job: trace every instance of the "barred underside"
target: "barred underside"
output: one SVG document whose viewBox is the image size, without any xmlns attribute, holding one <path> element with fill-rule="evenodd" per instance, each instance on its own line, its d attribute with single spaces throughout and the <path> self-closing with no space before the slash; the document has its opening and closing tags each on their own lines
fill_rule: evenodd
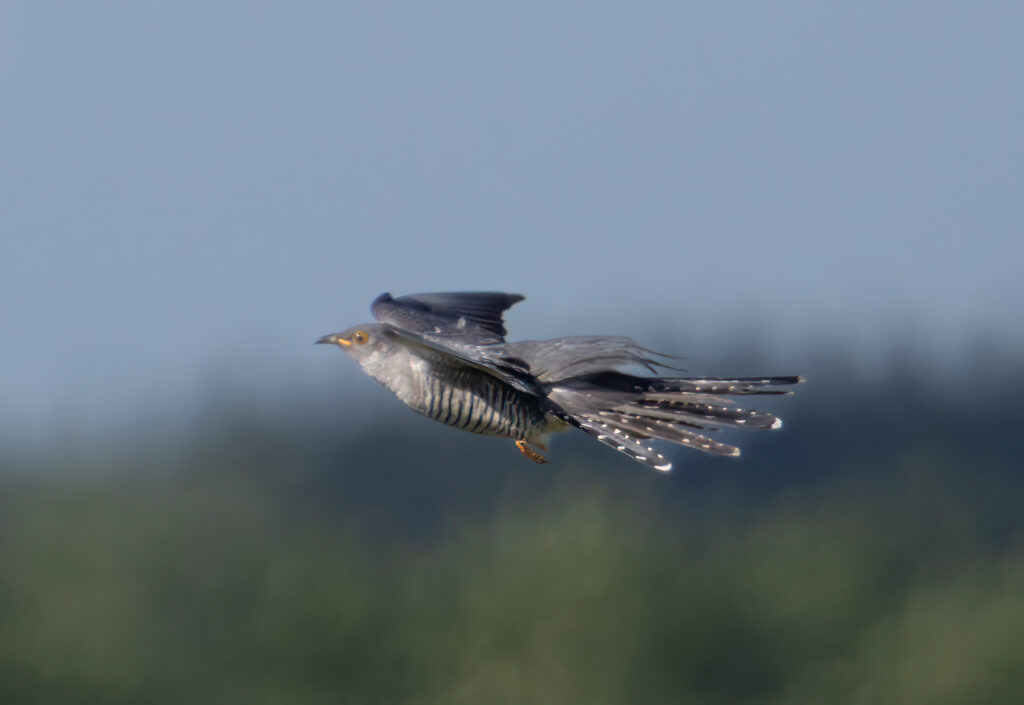
<svg viewBox="0 0 1024 705">
<path fill-rule="evenodd" d="M 469 368 L 435 369 L 423 378 L 419 403 L 410 405 L 428 417 L 450 426 L 477 434 L 501 436 L 518 440 L 530 439 L 541 432 L 545 424 L 545 413 L 540 407 L 540 399 L 522 393 L 481 372 Z"/>
</svg>

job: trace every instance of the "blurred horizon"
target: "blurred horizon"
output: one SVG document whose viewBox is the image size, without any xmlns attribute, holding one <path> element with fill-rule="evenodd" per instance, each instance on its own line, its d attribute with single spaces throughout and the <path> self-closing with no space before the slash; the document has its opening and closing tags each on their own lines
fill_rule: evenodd
<svg viewBox="0 0 1024 705">
<path fill-rule="evenodd" d="M 104 408 L 100 400 L 61 399 L 45 416 L 32 420 L 20 415 L 8 398 L 0 404 L 0 447 L 13 452 L 44 452 L 47 447 L 68 447 L 95 442 L 114 448 L 118 438 L 137 438 L 146 434 L 170 440 L 190 433 L 213 408 L 228 416 L 243 410 L 258 417 L 286 421 L 285 408 L 305 418 L 316 412 L 336 418 L 340 435 L 354 434 L 372 420 L 416 416 L 343 354 L 304 342 L 310 350 L 305 370 L 294 365 L 277 370 L 277 376 L 267 376 L 259 365 L 224 360 L 208 364 L 195 379 L 175 385 L 154 383 L 151 388 L 121 406 Z M 841 338 L 826 339 L 796 347 L 760 337 L 763 331 L 738 330 L 732 334 L 692 342 L 691 353 L 682 355 L 683 376 L 717 376 L 799 374 L 807 380 L 791 403 L 800 406 L 828 403 L 832 391 L 864 385 L 875 387 L 912 385 L 940 397 L 949 393 L 950 379 L 967 388 L 954 393 L 987 394 L 1002 387 L 1005 377 L 1020 374 L 1021 347 L 996 337 L 979 335 L 956 351 L 938 351 L 917 337 L 902 332 L 882 345 L 845 344 Z M 670 336 L 650 348 L 675 354 L 680 346 Z M 646 345 L 654 336 L 634 336 Z"/>
</svg>

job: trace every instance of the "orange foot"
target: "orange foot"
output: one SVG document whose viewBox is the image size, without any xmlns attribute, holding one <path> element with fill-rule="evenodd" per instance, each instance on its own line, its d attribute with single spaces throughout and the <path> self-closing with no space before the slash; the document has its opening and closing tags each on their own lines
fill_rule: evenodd
<svg viewBox="0 0 1024 705">
<path fill-rule="evenodd" d="M 528 446 L 526 441 L 522 440 L 517 440 L 515 444 L 521 453 L 536 463 L 541 464 L 551 462 L 545 458 Z M 543 450 L 547 450 L 545 446 L 541 444 L 533 444 L 536 445 Z"/>
</svg>

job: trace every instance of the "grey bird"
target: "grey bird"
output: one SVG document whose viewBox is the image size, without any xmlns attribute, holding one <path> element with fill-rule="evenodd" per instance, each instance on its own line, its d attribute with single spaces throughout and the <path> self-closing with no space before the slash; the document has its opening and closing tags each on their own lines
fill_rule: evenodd
<svg viewBox="0 0 1024 705">
<path fill-rule="evenodd" d="M 537 463 L 548 462 L 532 447 L 545 451 L 549 434 L 574 427 L 635 460 L 667 472 L 672 464 L 649 444 L 653 438 L 721 456 L 739 456 L 738 447 L 720 443 L 699 432 L 726 428 L 777 429 L 782 420 L 771 414 L 740 407 L 728 397 L 744 395 L 788 394 L 786 387 L 803 381 L 797 376 L 719 378 L 636 376 L 621 369 L 640 365 L 656 376 L 659 369 L 681 371 L 664 360 L 679 359 L 649 350 L 622 336 L 580 336 L 506 343 L 503 312 L 525 298 L 521 295 L 493 292 L 417 294 L 395 298 L 386 292 L 372 302 L 371 311 L 378 322 L 364 324 L 320 338 L 316 343 L 337 345 L 410 408 L 432 419 L 469 432 L 512 439 L 523 454 Z"/>
</svg>

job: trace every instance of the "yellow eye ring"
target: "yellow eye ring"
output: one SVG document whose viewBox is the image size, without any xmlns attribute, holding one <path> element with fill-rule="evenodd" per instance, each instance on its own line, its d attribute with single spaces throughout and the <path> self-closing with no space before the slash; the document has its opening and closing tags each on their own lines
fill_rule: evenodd
<svg viewBox="0 0 1024 705">
<path fill-rule="evenodd" d="M 363 330 L 359 330 L 354 332 L 352 339 L 355 343 L 361 345 L 366 343 L 369 339 L 369 334 Z"/>
</svg>

